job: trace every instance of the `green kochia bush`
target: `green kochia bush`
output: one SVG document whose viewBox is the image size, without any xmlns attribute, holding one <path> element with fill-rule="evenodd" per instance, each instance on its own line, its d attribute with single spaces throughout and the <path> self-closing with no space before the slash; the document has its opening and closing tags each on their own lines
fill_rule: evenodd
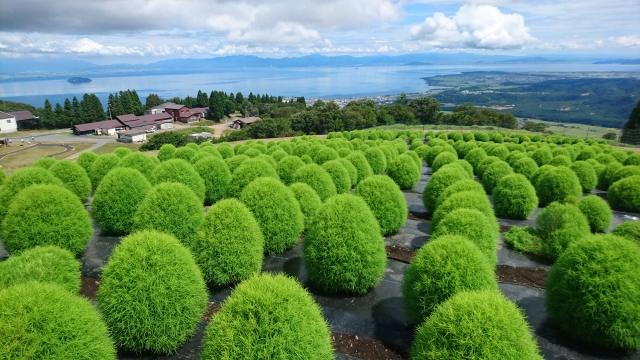
<svg viewBox="0 0 640 360">
<path fill-rule="evenodd" d="M 65 187 L 77 196 L 82 201 L 86 200 L 91 195 L 91 182 L 85 170 L 79 165 L 68 160 L 61 160 L 52 165 L 49 170 L 52 174 L 62 181 Z"/>
<path fill-rule="evenodd" d="M 110 171 L 115 168 L 119 166 L 121 162 L 121 158 L 111 152 L 110 154 L 101 155 L 92 163 L 89 175 L 93 187 L 97 188 L 100 182 L 105 175 Z"/>
<path fill-rule="evenodd" d="M 308 164 L 298 169 L 294 174 L 293 181 L 305 183 L 315 190 L 322 201 L 325 201 L 331 197 L 336 195 L 337 193 L 336 187 L 330 175 L 320 165 L 314 164 Z"/>
<path fill-rule="evenodd" d="M 227 195 L 228 188 L 231 181 L 232 176 L 225 162 L 220 158 L 211 156 L 203 159 L 194 164 L 194 168 L 203 180 L 205 185 L 205 204 L 209 205 L 213 204 Z"/>
<path fill-rule="evenodd" d="M 248 185 L 243 191 L 240 199 L 255 216 L 264 237 L 264 252 L 271 254 L 280 253 L 294 246 L 304 229 L 304 217 L 299 204 L 291 190 L 277 179 L 269 178 L 259 178 Z"/>
<path fill-rule="evenodd" d="M 590 228 L 587 220 L 578 207 L 570 204 L 562 204 L 555 201 L 545 208 L 538 216 L 536 220 L 538 234 L 543 241 L 543 252 L 545 256 L 552 260 L 556 260 L 573 242 L 580 239 L 585 236 L 590 234 Z"/>
<path fill-rule="evenodd" d="M 509 164 L 503 161 L 498 161 L 488 165 L 484 170 L 482 177 L 482 184 L 485 190 L 488 194 L 492 194 L 493 190 L 500 180 L 506 176 L 513 174 L 513 171 L 509 165 Z"/>
<path fill-rule="evenodd" d="M 161 146 L 157 155 L 157 158 L 162 162 L 167 161 L 165 160 L 173 159 L 176 151 L 177 150 L 175 146 L 171 144 L 165 144 Z"/>
<path fill-rule="evenodd" d="M 610 227 L 613 219 L 612 211 L 608 204 L 601 198 L 595 195 L 591 195 L 581 199 L 578 204 L 578 207 L 585 216 L 590 226 L 592 232 L 603 232 Z"/>
<path fill-rule="evenodd" d="M 191 158 L 192 158 L 196 155 L 199 150 L 199 148 L 194 149 L 186 146 L 184 147 L 178 148 L 175 152 L 173 156 L 174 159 L 181 159 L 190 162 Z"/>
<path fill-rule="evenodd" d="M 297 156 L 286 156 L 279 161 L 276 169 L 281 181 L 286 185 L 289 185 L 293 183 L 293 176 L 296 171 L 300 168 L 306 164 Z"/>
<path fill-rule="evenodd" d="M 139 353 L 147 351 L 164 354 L 172 353 L 193 335 L 206 309 L 208 298 L 204 280 L 200 271 L 190 251 L 186 248 L 173 236 L 153 231 L 142 231 L 126 237 L 115 249 L 103 271 L 101 284 L 98 294 L 98 303 L 111 334 L 117 345 L 122 348 Z"/>
<path fill-rule="evenodd" d="M 353 152 L 345 158 L 350 161 L 357 171 L 357 183 L 372 175 L 372 170 L 365 156 L 360 152 Z"/>
<path fill-rule="evenodd" d="M 55 283 L 73 294 L 77 294 L 80 289 L 80 264 L 74 257 L 73 253 L 55 246 L 38 246 L 31 249 L 26 250 L 19 255 L 9 257 L 9 259 L 0 263 L 0 290 L 8 288 L 14 285 L 35 281 L 45 283 Z"/>
<path fill-rule="evenodd" d="M 421 173 L 420 169 L 414 165 L 416 164 L 411 157 L 403 154 L 391 161 L 386 170 L 386 174 L 395 181 L 401 189 L 410 189 L 416 186 L 420 179 Z"/>
<path fill-rule="evenodd" d="M 180 183 L 161 183 L 163 184 L 157 185 L 148 192 L 138 207 L 133 218 L 133 231 L 148 230 L 157 230 L 174 236 L 187 246 L 191 244 L 204 219 L 204 214 L 201 202 L 189 187 Z"/>
<path fill-rule="evenodd" d="M 617 349 L 636 350 L 640 348 L 640 284 L 640 247 L 626 239 L 611 235 L 592 235 L 571 245 L 560 257 L 551 270 L 546 285 L 546 307 L 554 323 L 570 336 L 591 345 Z"/>
<path fill-rule="evenodd" d="M 0 359 L 116 359 L 115 347 L 98 311 L 85 299 L 70 293 L 58 285 L 33 282 L 29 282 L 0 291 L 0 347 Z"/>
<path fill-rule="evenodd" d="M 572 163 L 570 158 L 568 156 L 562 155 L 558 155 L 553 158 L 548 164 L 554 166 L 560 166 L 571 167 Z"/>
<path fill-rule="evenodd" d="M 542 166 L 551 162 L 553 158 L 553 156 L 550 149 L 546 147 L 542 147 L 532 153 L 531 158 L 536 162 L 538 166 Z"/>
<path fill-rule="evenodd" d="M 381 174 L 386 170 L 387 164 L 386 158 L 382 150 L 376 146 L 365 151 L 364 155 L 372 170 L 373 174 Z"/>
<path fill-rule="evenodd" d="M 538 255 L 542 255 L 543 250 L 542 247 L 542 240 L 535 229 L 526 226 L 522 227 L 513 226 L 504 236 L 504 242 L 520 252 Z"/>
<path fill-rule="evenodd" d="M 133 152 L 129 149 L 124 147 L 118 147 L 112 152 L 116 155 L 121 158 L 123 158 L 132 153 Z"/>
<path fill-rule="evenodd" d="M 334 357 L 329 327 L 323 317 L 320 309 L 311 296 L 297 281 L 284 275 L 263 274 L 242 282 L 225 301 L 220 311 L 215 314 L 207 328 L 201 356 L 202 360 L 225 359 L 247 359 L 251 358 L 328 360 Z"/>
<path fill-rule="evenodd" d="M 8 208 L 16 195 L 22 190 L 34 184 L 49 184 L 63 186 L 63 183 L 48 171 L 41 168 L 32 168 L 34 167 L 15 171 L 4 183 L 0 189 L 0 211 L 0 225 L 5 216 Z"/>
<path fill-rule="evenodd" d="M 435 309 L 431 316 L 418 328 L 411 352 L 411 360 L 430 359 L 501 359 L 542 360 L 535 341 L 523 314 L 514 303 L 507 300 L 503 295 L 496 291 L 466 291 L 455 295 Z"/>
<path fill-rule="evenodd" d="M 494 156 L 488 156 L 482 160 L 475 170 L 479 180 L 482 180 L 483 175 L 486 168 L 493 163 L 501 161 L 500 159 Z"/>
<path fill-rule="evenodd" d="M 406 224 L 408 209 L 403 193 L 395 182 L 390 178 L 386 176 L 374 175 L 359 183 L 356 188 L 354 194 L 364 199 L 377 220 L 381 230 L 382 235 L 386 236 L 395 233 Z"/>
<path fill-rule="evenodd" d="M 358 181 L 358 172 L 354 165 L 348 160 L 344 158 L 337 159 L 337 161 L 341 163 L 346 170 L 347 170 L 351 184 L 350 186 L 351 188 L 355 187 Z"/>
<path fill-rule="evenodd" d="M 73 193 L 63 187 L 55 185 L 33 185 L 19 193 L 11 203 L 2 224 L 2 241 L 6 249 L 13 255 L 34 247 L 45 245 L 54 245 L 70 251 L 75 255 L 82 253 L 93 234 L 93 230 L 89 216 L 83 205 Z"/>
<path fill-rule="evenodd" d="M 518 174 L 512 174 L 506 176 L 501 179 L 493 190 L 493 201 L 495 212 L 498 217 L 509 219 L 516 219 L 523 220 L 532 214 L 538 204 L 538 199 L 534 188 L 524 175 Z"/>
<path fill-rule="evenodd" d="M 487 290 L 498 290 L 494 267 L 477 247 L 463 236 L 448 235 L 429 242 L 418 251 L 405 273 L 402 289 L 404 307 L 411 323 L 415 325 L 420 325 L 426 320 L 436 307 L 454 295 L 462 291 Z"/>
<path fill-rule="evenodd" d="M 206 190 L 204 182 L 196 170 L 187 161 L 180 159 L 171 159 L 162 163 L 153 170 L 151 183 L 155 185 L 163 183 L 168 183 L 172 182 L 181 183 L 189 187 L 200 200 L 201 205 L 204 202 Z"/>
<path fill-rule="evenodd" d="M 245 155 L 237 155 L 232 157 L 224 159 L 227 165 L 232 174 L 233 174 L 238 167 L 245 161 L 249 159 L 249 157 Z"/>
<path fill-rule="evenodd" d="M 640 166 L 624 166 L 615 172 L 611 178 L 611 183 L 614 183 L 619 180 L 628 177 L 636 175 L 640 175 Z"/>
<path fill-rule="evenodd" d="M 636 175 L 619 180 L 611 185 L 607 194 L 607 199 L 612 209 L 620 211 L 624 211 L 637 213 L 640 212 L 640 175 Z"/>
<path fill-rule="evenodd" d="M 319 210 L 308 231 L 303 246 L 305 267 L 308 271 L 310 281 L 321 289 L 328 292 L 346 292 L 358 294 L 364 293 L 380 281 L 384 275 L 386 263 L 386 254 L 384 242 L 377 221 L 362 198 L 349 194 L 342 194 L 334 197 L 325 202 Z"/>
<path fill-rule="evenodd" d="M 337 194 L 346 193 L 351 189 L 351 181 L 349 175 L 347 171 L 341 163 L 337 160 L 333 160 L 323 163 L 322 167 L 330 176 L 336 188 Z"/>
<path fill-rule="evenodd" d="M 467 153 L 467 155 L 463 158 L 467 161 L 473 166 L 474 170 L 475 171 L 482 160 L 487 157 L 487 155 L 484 149 L 480 148 L 475 148 Z"/>
<path fill-rule="evenodd" d="M 623 167 L 621 163 L 616 162 L 607 165 L 604 170 L 599 173 L 598 178 L 597 188 L 600 190 L 607 191 L 609 187 L 612 183 L 612 179 L 614 175 L 617 171 Z"/>
<path fill-rule="evenodd" d="M 261 159 L 250 159 L 243 162 L 233 173 L 228 192 L 229 197 L 240 197 L 243 190 L 247 185 L 256 179 L 263 177 L 268 177 L 278 179 L 278 175 L 275 169 L 267 162 Z"/>
<path fill-rule="evenodd" d="M 454 162 L 459 159 L 456 155 L 450 152 L 443 152 L 436 156 L 436 157 L 431 165 L 433 174 L 434 173 L 435 173 L 443 166 Z"/>
<path fill-rule="evenodd" d="M 322 204 L 322 202 L 320 198 L 314 190 L 308 185 L 304 183 L 294 183 L 289 186 L 298 202 L 300 206 L 302 212 L 304 216 L 304 221 L 305 229 L 307 228 L 315 216 Z"/>
<path fill-rule="evenodd" d="M 528 157 L 524 157 L 516 161 L 512 167 L 513 167 L 514 172 L 520 174 L 524 175 L 527 179 L 531 179 L 536 170 L 538 170 L 538 166 L 534 160 Z"/>
<path fill-rule="evenodd" d="M 636 243 L 640 246 L 640 221 L 627 221 L 618 225 L 613 229 L 612 234 L 623 237 Z"/>
<path fill-rule="evenodd" d="M 444 190 L 449 186 L 459 181 L 467 179 L 466 173 L 458 168 L 449 166 L 450 167 L 443 168 L 432 175 L 427 184 L 423 193 L 422 199 L 425 207 L 428 212 L 432 213 L 435 211 L 437 199 Z"/>
<path fill-rule="evenodd" d="M 152 159 L 152 157 L 146 155 L 140 152 L 134 152 L 136 153 L 131 153 L 123 158 L 120 164 L 121 167 L 135 169 L 139 171 L 151 182 L 151 177 L 153 170 L 157 167 L 156 163 Z"/>
<path fill-rule="evenodd" d="M 227 199 L 216 203 L 207 213 L 201 228 L 191 247 L 196 261 L 202 271 L 205 281 L 216 286 L 223 286 L 246 279 L 259 272 L 261 268 L 264 250 L 264 240 L 259 225 L 250 211 L 236 199 Z"/>
<path fill-rule="evenodd" d="M 570 169 L 564 166 L 560 166 L 549 170 L 542 175 L 537 184 L 536 191 L 541 205 L 544 206 L 554 201 L 562 201 L 568 196 L 572 195 L 579 199 L 582 194 L 582 188 L 579 180 L 575 173 Z"/>
<path fill-rule="evenodd" d="M 223 159 L 227 159 L 234 156 L 234 152 L 232 147 L 227 143 L 223 143 L 219 145 L 217 149 Z"/>
<path fill-rule="evenodd" d="M 43 157 L 34 162 L 33 167 L 39 167 L 48 170 L 51 166 L 57 162 L 58 161 L 54 159 L 49 157 Z"/>
<path fill-rule="evenodd" d="M 498 229 L 498 224 L 487 196 L 483 193 L 472 191 L 462 191 L 450 196 L 439 205 L 437 210 L 434 213 L 430 225 L 432 229 L 437 229 L 439 222 L 442 221 L 447 214 L 457 209 L 465 208 L 478 210 L 488 218 L 495 229 Z"/>
<path fill-rule="evenodd" d="M 91 151 L 87 151 L 80 153 L 76 161 L 76 164 L 80 165 L 85 171 L 87 175 L 89 175 L 91 170 L 91 167 L 94 161 L 98 158 L 97 154 Z"/>
<path fill-rule="evenodd" d="M 439 222 L 437 228 L 432 229 L 432 239 L 438 239 L 441 237 L 451 235 L 461 236 L 474 243 L 492 265 L 497 263 L 497 248 L 499 236 L 499 230 L 495 223 L 491 223 L 492 219 L 487 218 L 487 216 L 478 210 L 474 209 L 461 208 L 450 212 Z"/>
<path fill-rule="evenodd" d="M 484 195 L 484 189 L 480 183 L 474 180 L 467 179 L 456 182 L 445 189 L 438 197 L 436 203 L 435 210 L 449 197 L 459 192 L 468 191 L 477 192 Z"/>
<path fill-rule="evenodd" d="M 581 186 L 583 194 L 590 192 L 595 188 L 598 181 L 598 178 L 594 169 L 592 165 L 585 161 L 577 161 L 572 164 L 570 168 L 572 169 L 577 176 Z"/>
</svg>

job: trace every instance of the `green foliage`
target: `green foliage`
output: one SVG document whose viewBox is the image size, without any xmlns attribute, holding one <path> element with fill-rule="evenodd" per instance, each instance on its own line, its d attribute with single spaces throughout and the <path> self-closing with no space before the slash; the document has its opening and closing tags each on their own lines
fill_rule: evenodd
<svg viewBox="0 0 640 360">
<path fill-rule="evenodd" d="M 263 274 L 240 283 L 225 301 L 220 311 L 214 315 L 206 330 L 201 359 L 242 359 L 265 358 L 278 359 L 283 358 L 318 360 L 333 359 L 334 357 L 329 327 L 322 315 L 321 309 L 314 301 L 311 295 L 294 279 L 281 274 L 277 275 Z"/>
<path fill-rule="evenodd" d="M 292 191 L 278 180 L 271 178 L 259 178 L 246 186 L 239 198 L 255 216 L 264 237 L 264 251 L 269 254 L 275 254 L 280 253 L 294 246 L 304 229 L 304 216 Z"/>
<path fill-rule="evenodd" d="M 386 174 L 395 181 L 401 189 L 410 189 L 416 186 L 420 179 L 421 173 L 420 169 L 415 166 L 415 163 L 409 155 L 402 154 L 391 161 L 386 170 Z M 359 182 L 360 180 L 360 173 L 359 175 Z"/>
<path fill-rule="evenodd" d="M 485 158 L 484 158 L 475 169 L 479 180 L 481 180 L 485 170 L 487 167 L 495 162 L 497 162 L 502 161 L 498 158 L 493 156 L 489 156 Z"/>
<path fill-rule="evenodd" d="M 504 236 L 503 241 L 512 247 L 516 250 L 525 253 L 537 255 L 542 255 L 543 249 L 542 240 L 537 234 L 536 230 L 527 226 L 522 227 L 512 226 Z"/>
<path fill-rule="evenodd" d="M 196 163 L 200 160 L 207 157 L 215 157 L 214 155 L 208 152 L 202 151 L 200 151 L 195 154 L 189 161 L 192 165 Z"/>
<path fill-rule="evenodd" d="M 325 148 L 320 149 L 313 157 L 314 162 L 320 165 L 321 165 L 328 161 L 338 159 L 339 157 L 337 151 L 333 149 L 328 147 L 323 147 Z"/>
<path fill-rule="evenodd" d="M 229 143 L 224 142 L 219 145 L 217 149 L 221 156 L 225 160 L 234 156 L 235 154 L 233 149 L 229 144 Z"/>
<path fill-rule="evenodd" d="M 466 179 L 464 180 L 460 180 L 445 188 L 443 192 L 438 196 L 434 210 L 434 211 L 449 197 L 459 192 L 470 191 L 477 192 L 484 195 L 484 189 L 480 183 L 474 180 L 470 179 Z"/>
<path fill-rule="evenodd" d="M 91 170 L 91 167 L 93 163 L 98 157 L 99 156 L 95 153 L 90 151 L 81 152 L 76 161 L 76 164 L 80 165 L 85 171 L 87 175 L 89 175 Z"/>
<path fill-rule="evenodd" d="M 32 167 L 15 171 L 10 177 L 9 176 L 0 188 L 0 210 L 0 222 L 1 224 L 15 196 L 22 190 L 34 184 L 49 184 L 63 186 L 62 182 L 45 169 Z"/>
<path fill-rule="evenodd" d="M 124 238 L 114 250 L 102 273 L 102 282 L 98 292 L 98 303 L 108 328 L 117 345 L 124 349 L 138 353 L 148 351 L 160 354 L 169 354 L 174 352 L 188 339 L 192 336 L 206 309 L 208 298 L 204 280 L 200 271 L 190 251 L 186 248 L 173 236 L 153 231 L 142 231 Z"/>
<path fill-rule="evenodd" d="M 88 300 L 70 293 L 58 285 L 33 282 L 17 285 L 0 292 L 0 351 L 0 358 L 11 359 L 116 359 L 116 351 L 113 343 L 99 313 Z"/>
<path fill-rule="evenodd" d="M 128 155 L 132 153 L 133 152 L 129 149 L 124 147 L 116 147 L 118 148 L 114 149 L 113 153 L 122 159 Z"/>
<path fill-rule="evenodd" d="M 0 166 L 0 187 L 3 184 L 6 178 L 6 175 L 3 169 Z"/>
<path fill-rule="evenodd" d="M 198 152 L 198 150 L 186 146 L 177 149 L 174 154 L 173 159 L 179 159 L 186 160 L 188 163 Z"/>
<path fill-rule="evenodd" d="M 497 161 L 488 165 L 484 170 L 482 177 L 482 184 L 485 190 L 490 195 L 501 179 L 509 175 L 513 174 L 513 171 L 509 165 L 509 164 L 503 161 Z"/>
<path fill-rule="evenodd" d="M 499 158 L 500 160 L 505 161 L 505 160 L 509 154 L 509 151 L 506 146 L 502 145 L 500 146 L 496 146 L 488 152 L 489 157 L 490 156 L 495 156 Z"/>
<path fill-rule="evenodd" d="M 465 291 L 488 290 L 498 291 L 498 287 L 493 263 L 489 262 L 478 247 L 462 236 L 447 235 L 431 241 L 419 250 L 406 271 L 402 286 L 403 304 L 412 325 L 421 325 L 440 304 L 444 302 L 457 293 Z"/>
<path fill-rule="evenodd" d="M 590 226 L 592 232 L 603 232 L 611 226 L 613 218 L 612 212 L 609 204 L 597 195 L 591 195 L 581 199 L 577 205 L 580 210 L 585 216 Z"/>
<path fill-rule="evenodd" d="M 357 171 L 357 179 L 356 184 L 373 174 L 373 172 L 365 156 L 360 152 L 355 152 L 355 151 L 345 158 L 350 161 Z"/>
<path fill-rule="evenodd" d="M 436 209 L 436 202 L 441 193 L 449 186 L 459 181 L 468 179 L 466 173 L 458 168 L 454 167 L 445 167 L 433 174 L 427 184 L 422 196 L 422 200 L 425 207 L 428 212 L 433 213 Z"/>
<path fill-rule="evenodd" d="M 294 174 L 293 181 L 298 182 L 305 183 L 313 188 L 323 202 L 337 194 L 337 190 L 332 178 L 320 165 L 314 164 L 308 164 L 298 169 Z"/>
<path fill-rule="evenodd" d="M 340 162 L 347 171 L 350 181 L 350 186 L 351 188 L 355 187 L 358 181 L 358 172 L 355 166 L 348 160 L 344 158 L 337 159 L 337 161 Z"/>
<path fill-rule="evenodd" d="M 638 350 L 640 346 L 640 284 L 637 280 L 640 276 L 640 247 L 626 239 L 611 235 L 592 235 L 570 246 L 560 257 L 551 270 L 546 285 L 546 307 L 553 322 L 568 335 L 587 344 L 617 349 Z"/>
<path fill-rule="evenodd" d="M 200 160 L 194 164 L 194 169 L 200 176 L 203 179 L 205 187 L 205 205 L 211 205 L 223 198 L 227 195 L 228 188 L 231 181 L 232 176 L 225 162 L 220 158 L 211 156 Z"/>
<path fill-rule="evenodd" d="M 551 151 L 548 147 L 542 147 L 532 153 L 531 158 L 536 162 L 538 166 L 542 166 L 551 162 L 553 158 Z"/>
<path fill-rule="evenodd" d="M 224 160 L 228 167 L 231 173 L 233 174 L 238 167 L 245 161 L 249 159 L 249 157 L 245 155 L 235 155 L 235 156 L 228 158 Z"/>
<path fill-rule="evenodd" d="M 233 173 L 231 181 L 229 185 L 228 192 L 228 197 L 240 197 L 243 189 L 253 181 L 259 178 L 266 177 L 278 179 L 278 175 L 275 169 L 267 162 L 262 159 L 255 158 L 253 159 L 249 159 L 243 162 Z"/>
<path fill-rule="evenodd" d="M 2 224 L 2 243 L 11 254 L 17 254 L 23 251 L 38 246 L 53 245 L 71 251 L 75 256 L 83 252 L 93 233 L 93 229 L 89 216 L 83 205 L 73 193 L 63 187 L 56 185 L 39 184 L 31 186 L 19 192 L 10 204 Z"/>
<path fill-rule="evenodd" d="M 162 146 L 167 145 L 171 145 L 175 148 L 180 148 L 185 146 L 188 142 L 188 136 L 186 133 L 175 131 L 168 131 L 156 134 L 150 137 L 149 138 L 148 142 L 140 147 L 140 151 L 161 150 Z"/>
<path fill-rule="evenodd" d="M 302 212 L 304 216 L 304 224 L 306 230 L 322 205 L 322 201 L 315 191 L 308 185 L 304 183 L 294 183 L 289 186 L 293 193 L 300 206 Z"/>
<path fill-rule="evenodd" d="M 467 161 L 471 164 L 474 169 L 475 170 L 476 170 L 482 160 L 487 157 L 487 155 L 484 149 L 480 148 L 476 148 L 474 149 L 469 151 L 464 158 Z"/>
<path fill-rule="evenodd" d="M 533 174 L 530 179 L 530 181 L 535 188 L 538 185 L 540 178 L 549 171 L 555 168 L 554 166 L 550 165 L 544 165 L 540 167 L 539 167 Z"/>
<path fill-rule="evenodd" d="M 574 171 L 577 176 L 581 186 L 583 193 L 587 193 L 592 191 L 596 186 L 598 178 L 594 169 L 592 165 L 585 161 L 576 161 L 571 165 L 570 169 Z"/>
<path fill-rule="evenodd" d="M 549 259 L 554 261 L 574 242 L 590 234 L 590 227 L 587 219 L 582 213 L 577 206 L 570 204 L 562 204 L 557 202 L 553 202 L 542 211 L 536 219 L 537 233 L 543 241 L 543 254 Z"/>
<path fill-rule="evenodd" d="M 405 224 L 407 219 L 408 209 L 403 193 L 395 182 L 387 176 L 375 175 L 366 179 L 358 184 L 355 189 L 354 194 L 364 199 L 378 222 L 382 235 L 385 236 L 393 234 L 399 231 Z"/>
<path fill-rule="evenodd" d="M 431 316 L 418 328 L 411 352 L 411 359 L 499 359 L 542 360 L 538 350 L 536 342 L 531 333 L 527 321 L 519 308 L 497 291 L 489 290 L 485 291 L 467 291 L 458 293 L 435 309 Z"/>
<path fill-rule="evenodd" d="M 280 179 L 285 185 L 289 185 L 293 183 L 293 176 L 296 171 L 300 168 L 306 164 L 297 156 L 286 156 L 279 161 L 276 169 Z"/>
<path fill-rule="evenodd" d="M 607 195 L 607 199 L 612 209 L 620 211 L 639 213 L 640 211 L 640 175 L 635 175 L 617 181 L 610 186 Z"/>
<path fill-rule="evenodd" d="M 513 170 L 515 173 L 524 175 L 527 179 L 531 180 L 534 173 L 538 170 L 538 166 L 536 162 L 532 159 L 528 157 L 524 157 L 516 161 L 512 166 Z"/>
<path fill-rule="evenodd" d="M 615 182 L 624 178 L 636 175 L 640 175 L 640 166 L 624 166 L 615 172 L 611 178 L 611 184 L 615 183 Z"/>
<path fill-rule="evenodd" d="M 204 215 L 202 203 L 189 187 L 180 183 L 161 183 L 150 190 L 139 205 L 133 217 L 133 231 L 148 230 L 154 230 L 173 235 L 189 248 L 204 219 Z"/>
<path fill-rule="evenodd" d="M 379 282 L 384 275 L 386 263 L 386 254 L 384 242 L 376 219 L 363 199 L 357 196 L 349 194 L 342 194 L 333 197 L 323 204 L 310 226 L 303 244 L 304 260 L 310 281 L 321 289 L 327 292 L 344 292 L 362 294 Z"/>
<path fill-rule="evenodd" d="M 437 173 L 439 169 L 443 166 L 447 164 L 453 163 L 458 160 L 457 156 L 454 154 L 450 152 L 443 152 L 441 153 L 435 157 L 431 166 L 432 170 L 433 173 Z"/>
<path fill-rule="evenodd" d="M 633 154 L 628 156 L 622 163 L 624 166 L 632 165 L 636 165 L 636 166 L 640 165 L 640 154 L 635 153 Z"/>
<path fill-rule="evenodd" d="M 364 152 L 364 155 L 372 170 L 373 174 L 377 175 L 381 174 L 386 170 L 387 164 L 386 158 L 383 152 L 380 148 L 376 147 L 372 147 Z"/>
<path fill-rule="evenodd" d="M 541 206 L 544 206 L 555 201 L 561 201 L 570 195 L 580 198 L 582 194 L 582 188 L 579 180 L 575 172 L 568 168 L 563 166 L 559 166 L 549 170 L 543 173 L 538 182 L 536 190 Z"/>
<path fill-rule="evenodd" d="M 342 164 L 342 163 L 337 160 L 333 160 L 323 163 L 322 167 L 331 177 L 335 186 L 337 194 L 346 193 L 350 191 L 351 187 L 351 181 L 349 175 L 347 171 Z"/>
<path fill-rule="evenodd" d="M 570 158 L 568 156 L 562 155 L 558 155 L 553 158 L 548 164 L 554 166 L 562 166 L 571 167 L 572 163 Z"/>
<path fill-rule="evenodd" d="M 0 289 L 5 289 L 15 285 L 35 281 L 43 283 L 51 283 L 55 284 L 76 295 L 80 289 L 80 269 L 81 265 L 74 257 L 73 253 L 55 246 L 38 246 L 31 249 L 26 250 L 19 255 L 8 257 L 10 258 L 0 264 Z"/>
<path fill-rule="evenodd" d="M 443 220 L 446 215 L 457 209 L 477 209 L 487 217 L 494 228 L 498 230 L 498 225 L 490 203 L 486 195 L 476 191 L 460 191 L 448 197 L 440 204 L 434 213 L 430 225 L 432 229 L 437 229 L 439 222 Z"/>
<path fill-rule="evenodd" d="M 204 202 L 206 190 L 204 181 L 193 167 L 193 166 L 183 159 L 171 159 L 163 162 L 152 171 L 151 182 L 154 185 L 173 182 L 177 183 L 181 183 L 189 187 L 200 200 L 201 205 Z"/>
<path fill-rule="evenodd" d="M 512 174 L 506 176 L 501 179 L 493 190 L 493 202 L 496 215 L 502 218 L 523 220 L 530 216 L 536 208 L 538 204 L 538 200 L 535 189 L 523 174 Z"/>
<path fill-rule="evenodd" d="M 259 225 L 250 211 L 236 199 L 227 199 L 218 202 L 210 208 L 205 217 L 202 226 L 191 247 L 194 257 L 202 272 L 206 282 L 217 286 L 223 286 L 246 279 L 258 273 L 261 269 L 264 250 L 264 240 Z"/>
<path fill-rule="evenodd" d="M 622 164 L 615 162 L 617 163 L 612 163 L 606 166 L 604 170 L 598 175 L 598 182 L 596 187 L 600 190 L 607 191 L 611 184 L 613 183 L 612 180 L 613 177 L 616 172 L 624 166 Z"/>
<path fill-rule="evenodd" d="M 101 155 L 95 160 L 91 166 L 91 169 L 88 175 L 90 177 L 93 188 L 97 188 L 99 185 L 101 180 L 113 169 L 119 166 L 121 162 L 121 158 L 111 152 L 110 154 Z"/>
<path fill-rule="evenodd" d="M 35 167 L 39 167 L 48 170 L 51 166 L 57 162 L 58 161 L 54 159 L 49 157 L 44 157 L 39 159 L 31 166 Z"/>
<path fill-rule="evenodd" d="M 151 181 L 151 175 L 153 171 L 157 165 L 155 161 L 153 161 L 152 157 L 146 155 L 140 152 L 133 152 L 123 158 L 121 164 L 120 162 L 120 167 L 135 169 L 139 171 L 144 175 L 147 180 Z"/>
<path fill-rule="evenodd" d="M 85 170 L 79 165 L 68 160 L 61 160 L 52 165 L 49 170 L 54 176 L 61 180 L 64 185 L 64 187 L 76 195 L 81 201 L 85 201 L 91 194 L 91 182 Z"/>
<path fill-rule="evenodd" d="M 432 239 L 439 239 L 440 237 L 452 235 L 461 236 L 475 244 L 489 262 L 492 264 L 497 264 L 497 248 L 499 236 L 498 227 L 484 214 L 478 210 L 466 208 L 461 208 L 452 211 L 445 216 L 432 231 Z"/>
<path fill-rule="evenodd" d="M 633 241 L 639 245 L 640 245 L 640 221 L 626 221 L 616 226 L 613 230 L 612 234 L 623 237 L 629 240 Z"/>
<path fill-rule="evenodd" d="M 176 148 L 174 145 L 170 144 L 165 144 L 160 147 L 158 152 L 157 157 L 161 162 L 168 160 L 173 159 L 176 152 Z"/>
</svg>

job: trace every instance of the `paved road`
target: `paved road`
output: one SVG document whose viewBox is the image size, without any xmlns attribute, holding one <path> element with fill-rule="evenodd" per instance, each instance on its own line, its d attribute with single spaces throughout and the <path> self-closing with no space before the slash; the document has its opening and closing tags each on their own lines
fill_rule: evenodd
<svg viewBox="0 0 640 360">
<path fill-rule="evenodd" d="M 33 145 L 25 147 L 20 148 L 14 151 L 0 155 L 0 159 L 1 159 L 9 155 L 15 154 L 20 152 L 25 151 L 34 147 L 61 147 L 65 149 L 66 150 L 53 154 L 45 156 L 48 157 L 52 157 L 69 152 L 70 152 L 74 150 L 73 146 L 69 145 L 53 144 L 33 144 Z"/>
</svg>

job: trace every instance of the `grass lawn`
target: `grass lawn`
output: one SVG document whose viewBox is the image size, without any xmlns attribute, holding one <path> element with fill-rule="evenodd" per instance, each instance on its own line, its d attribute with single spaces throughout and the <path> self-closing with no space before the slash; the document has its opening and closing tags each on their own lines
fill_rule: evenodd
<svg viewBox="0 0 640 360">
<path fill-rule="evenodd" d="M 57 153 L 66 150 L 62 147 L 52 146 L 41 147 L 37 146 L 15 154 L 8 155 L 0 159 L 0 164 L 7 175 L 8 175 L 19 169 L 31 166 L 34 162 L 43 157 Z M 67 152 L 64 156 L 69 156 Z M 11 147 L 15 150 L 16 150 L 16 147 Z"/>
<path fill-rule="evenodd" d="M 73 151 L 62 154 L 60 154 L 53 157 L 58 160 L 64 159 L 72 155 L 82 151 L 92 146 L 94 144 L 90 143 L 70 143 L 67 145 L 71 145 L 74 149 Z"/>
<path fill-rule="evenodd" d="M 113 152 L 116 148 L 122 147 L 127 148 L 134 152 L 137 152 L 142 145 L 143 144 L 123 143 L 115 142 L 113 143 L 108 143 L 94 150 L 93 150 L 97 155 L 101 155 Z"/>
</svg>

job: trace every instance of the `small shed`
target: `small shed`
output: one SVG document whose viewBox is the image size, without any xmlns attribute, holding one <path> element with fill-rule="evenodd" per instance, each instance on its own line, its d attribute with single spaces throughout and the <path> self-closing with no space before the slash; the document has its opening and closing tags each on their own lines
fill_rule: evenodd
<svg viewBox="0 0 640 360">
<path fill-rule="evenodd" d="M 141 129 L 134 129 L 136 130 L 120 131 L 118 134 L 118 141 L 121 142 L 129 142 L 133 143 L 138 142 L 146 142 L 147 140 L 146 135 L 146 131 Z"/>
<path fill-rule="evenodd" d="M 246 118 L 241 118 L 234 121 L 234 123 L 233 128 L 236 129 L 243 128 L 247 126 L 249 126 L 256 121 L 262 120 L 258 117 L 244 117 Z"/>
</svg>

